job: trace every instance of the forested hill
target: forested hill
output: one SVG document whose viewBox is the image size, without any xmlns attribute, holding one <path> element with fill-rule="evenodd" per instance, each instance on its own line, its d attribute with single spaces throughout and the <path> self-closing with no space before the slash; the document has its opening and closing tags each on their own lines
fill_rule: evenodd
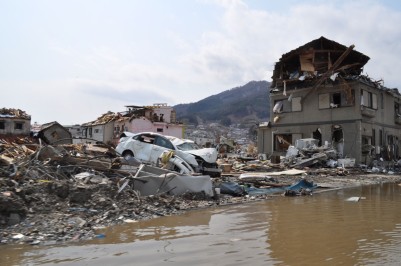
<svg viewBox="0 0 401 266">
<path fill-rule="evenodd" d="M 185 104 L 181 104 L 174 106 L 177 114 L 177 120 L 192 124 L 217 122 L 225 125 L 229 125 L 233 123 L 239 123 L 252 120 L 255 121 L 266 121 L 269 116 L 269 89 L 270 83 L 266 81 L 251 81 L 245 85 L 227 90 L 219 94 L 210 96 L 204 99 L 194 103 Z"/>
</svg>

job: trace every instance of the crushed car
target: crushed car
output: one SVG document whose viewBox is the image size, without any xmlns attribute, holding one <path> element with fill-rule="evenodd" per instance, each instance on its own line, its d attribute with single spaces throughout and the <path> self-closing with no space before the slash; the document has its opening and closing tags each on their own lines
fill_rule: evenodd
<svg viewBox="0 0 401 266">
<path fill-rule="evenodd" d="M 120 139 L 115 151 L 128 160 L 133 157 L 143 163 L 148 163 L 159 166 L 168 164 L 170 169 L 178 172 L 187 174 L 192 173 L 199 173 L 213 177 L 219 177 L 222 171 L 218 166 L 216 162 L 218 153 L 215 148 L 200 148 L 191 140 L 177 138 L 172 136 L 167 136 L 152 132 L 132 133 L 128 132 L 124 132 L 120 135 Z"/>
</svg>

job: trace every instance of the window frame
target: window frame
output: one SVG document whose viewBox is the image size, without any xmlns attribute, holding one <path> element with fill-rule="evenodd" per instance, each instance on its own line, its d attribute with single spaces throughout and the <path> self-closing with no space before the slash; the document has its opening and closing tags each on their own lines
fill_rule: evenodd
<svg viewBox="0 0 401 266">
<path fill-rule="evenodd" d="M 371 109 L 376 110 L 378 110 L 378 99 L 377 94 L 374 93 L 367 90 L 362 89 L 361 92 L 361 106 Z"/>
<path fill-rule="evenodd" d="M 318 96 L 318 108 L 319 110 L 323 109 L 340 108 L 347 107 L 351 107 L 355 105 L 355 92 L 352 88 L 351 92 L 352 96 L 352 102 L 350 103 L 347 102 L 347 94 L 343 91 L 336 91 L 332 92 L 320 93 Z M 338 100 L 340 101 L 338 104 Z M 336 99 L 336 101 L 333 100 Z"/>
<path fill-rule="evenodd" d="M 302 112 L 302 97 L 298 96 L 299 97 L 291 97 L 291 99 L 289 102 L 288 98 L 276 100 L 274 102 L 273 108 L 274 110 L 274 106 L 280 102 L 282 103 L 280 108 L 277 113 L 273 111 L 273 113 L 277 114 L 282 113 L 301 112 Z"/>
<path fill-rule="evenodd" d="M 14 122 L 14 130 L 23 130 L 24 124 L 23 122 Z"/>
</svg>

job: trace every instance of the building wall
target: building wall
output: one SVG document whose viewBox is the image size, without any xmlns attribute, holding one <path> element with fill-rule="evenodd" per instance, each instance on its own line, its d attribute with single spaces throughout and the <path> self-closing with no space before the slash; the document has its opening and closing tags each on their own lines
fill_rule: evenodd
<svg viewBox="0 0 401 266">
<path fill-rule="evenodd" d="M 114 123 L 113 121 L 108 123 L 104 125 L 103 126 L 103 131 L 104 129 L 103 136 L 103 142 L 107 144 L 111 144 L 114 137 Z"/>
<path fill-rule="evenodd" d="M 168 135 L 180 138 L 184 137 L 183 136 L 183 126 L 180 124 L 173 124 L 162 122 L 152 122 L 146 118 L 144 117 L 140 117 L 142 118 L 136 118 L 130 121 L 130 132 L 136 133 L 145 132 L 152 132 L 159 133 L 164 135 Z"/>
<path fill-rule="evenodd" d="M 78 138 L 82 137 L 82 127 L 79 125 L 73 125 L 69 126 L 63 126 L 68 129 L 68 130 L 71 134 L 73 138 Z"/>
<path fill-rule="evenodd" d="M 0 117 L 1 128 L 0 129 L 0 134 L 3 135 L 9 134 L 16 135 L 29 135 L 30 133 L 30 120 L 15 118 Z"/>
</svg>

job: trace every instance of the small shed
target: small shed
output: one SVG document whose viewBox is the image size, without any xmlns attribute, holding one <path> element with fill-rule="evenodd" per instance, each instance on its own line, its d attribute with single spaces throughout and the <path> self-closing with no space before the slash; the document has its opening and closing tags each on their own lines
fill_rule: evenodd
<svg viewBox="0 0 401 266">
<path fill-rule="evenodd" d="M 72 136 L 68 129 L 59 124 L 59 123 L 55 121 L 53 122 L 47 123 L 42 125 L 40 131 L 39 131 L 37 136 L 45 142 L 45 143 L 50 144 L 72 144 Z"/>
</svg>

